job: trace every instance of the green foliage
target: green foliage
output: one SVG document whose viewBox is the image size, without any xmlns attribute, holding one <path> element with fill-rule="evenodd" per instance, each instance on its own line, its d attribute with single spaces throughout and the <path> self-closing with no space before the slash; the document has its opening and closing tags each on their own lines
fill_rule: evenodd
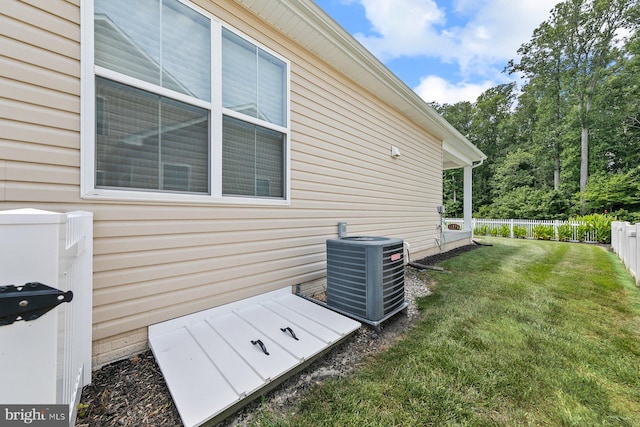
<svg viewBox="0 0 640 427">
<path fill-rule="evenodd" d="M 77 406 L 77 414 L 78 418 L 85 418 L 88 414 L 90 406 L 89 404 L 79 403 Z"/>
<path fill-rule="evenodd" d="M 463 185 L 463 169 L 454 169 L 452 170 L 445 170 L 443 173 L 443 203 L 445 207 L 447 216 L 450 217 L 463 217 L 463 196 L 464 192 Z"/>
<path fill-rule="evenodd" d="M 493 237 L 494 237 L 498 236 L 499 232 L 499 229 L 496 227 L 490 227 L 489 230 L 489 235 Z"/>
<path fill-rule="evenodd" d="M 501 162 L 517 137 L 517 132 L 514 126 L 512 113 L 516 97 L 516 85 L 514 83 L 499 85 L 489 89 L 480 95 L 474 104 L 471 116 L 471 121 L 467 128 L 469 140 L 485 153 L 488 157 L 482 166 L 474 169 L 473 176 L 473 199 L 474 206 L 490 205 L 495 195 L 492 183 L 495 169 Z M 442 115 L 448 119 L 448 114 Z"/>
<path fill-rule="evenodd" d="M 613 217 L 620 221 L 624 221 L 628 222 L 632 224 L 640 223 L 640 211 L 630 212 L 624 209 L 621 209 L 610 213 Z"/>
<path fill-rule="evenodd" d="M 488 227 L 485 225 L 481 225 L 483 226 L 479 226 L 474 229 L 474 235 L 479 236 L 486 236 L 488 233 Z"/>
<path fill-rule="evenodd" d="M 550 240 L 554 238 L 554 228 L 550 225 L 545 225 L 539 224 L 534 226 L 532 231 L 534 239 L 545 240 Z"/>
<path fill-rule="evenodd" d="M 436 281 L 432 294 L 419 300 L 418 305 L 423 314 L 403 338 L 385 350 L 366 359 L 347 377 L 325 381 L 305 391 L 298 405 L 278 418 L 272 416 L 267 425 L 299 426 L 640 426 L 640 372 L 637 368 L 640 351 L 640 296 L 631 278 L 614 255 L 593 246 L 492 238 L 493 246 L 480 248 L 447 261 L 441 265 L 455 274 L 429 275 L 429 281 Z M 270 408 L 257 409 L 273 415 Z"/>
<path fill-rule="evenodd" d="M 459 218 L 463 216 L 463 201 L 460 199 L 452 200 L 454 199 L 444 199 L 443 202 L 445 210 L 447 217 Z"/>
<path fill-rule="evenodd" d="M 609 215 L 593 214 L 588 216 L 593 224 L 593 226 L 596 232 L 597 240 L 600 243 L 611 243 L 611 223 L 616 219 Z"/>
<path fill-rule="evenodd" d="M 588 208 L 592 211 L 602 212 L 606 211 L 611 212 L 615 210 L 624 209 L 633 211 L 640 210 L 640 166 L 639 166 L 625 173 L 603 174 L 593 175 L 590 179 L 585 191 L 584 198 Z"/>
<path fill-rule="evenodd" d="M 533 155 L 518 148 L 515 152 L 509 153 L 501 164 L 497 166 L 493 178 L 493 184 L 496 194 L 506 194 L 518 188 L 523 187 L 531 188 L 534 184 L 535 159 Z"/>
<path fill-rule="evenodd" d="M 582 223 L 578 225 L 577 230 L 577 236 L 579 241 L 582 242 L 589 240 L 592 229 L 591 225 L 587 223 Z"/>
<path fill-rule="evenodd" d="M 499 231 L 499 235 L 502 237 L 510 237 L 511 235 L 511 231 L 509 225 L 504 224 L 500 227 Z"/>
<path fill-rule="evenodd" d="M 515 225 L 513 228 L 513 232 L 514 238 L 518 238 L 522 239 L 526 238 L 527 233 L 527 229 L 523 226 Z"/>
<path fill-rule="evenodd" d="M 529 42 L 518 50 L 518 60 L 509 62 L 508 72 L 524 74 L 525 84 L 518 93 L 512 85 L 500 85 L 484 92 L 473 105 L 468 102 L 438 107 L 438 111 L 489 157 L 481 167 L 474 169 L 473 190 L 473 206 L 479 217 L 565 220 L 577 214 L 626 211 L 632 220 L 640 209 L 640 59 L 640 30 L 640 8 L 635 0 L 567 0 L 557 4 L 548 20 L 539 25 Z M 451 193 L 452 182 L 445 181 L 445 193 Z M 621 39 L 620 34 L 629 34 L 628 38 Z M 459 190 L 461 181 L 454 184 Z M 459 206 L 450 206 L 457 211 Z"/>
<path fill-rule="evenodd" d="M 578 229 L 578 237 L 580 241 L 585 241 L 590 234 L 592 240 L 601 243 L 611 243 L 611 224 L 616 218 L 611 215 L 603 214 L 591 214 L 589 215 L 581 216 L 571 219 L 581 223 Z"/>
<path fill-rule="evenodd" d="M 485 207 L 484 211 L 480 211 L 478 215 L 489 218 L 541 219 L 539 212 L 536 206 L 541 194 L 540 190 L 536 190 L 529 187 L 520 187 L 508 192 L 501 194 L 494 199 L 492 204 Z"/>
<path fill-rule="evenodd" d="M 478 217 L 491 218 L 536 219 L 566 219 L 566 212 L 569 206 L 569 201 L 560 192 L 540 190 L 537 190 L 530 187 L 519 187 L 496 197 L 491 205 L 481 207 L 477 214 Z"/>
<path fill-rule="evenodd" d="M 570 224 L 566 223 L 563 223 L 557 227 L 557 235 L 559 241 L 567 241 L 571 240 L 573 233 L 573 228 Z"/>
</svg>

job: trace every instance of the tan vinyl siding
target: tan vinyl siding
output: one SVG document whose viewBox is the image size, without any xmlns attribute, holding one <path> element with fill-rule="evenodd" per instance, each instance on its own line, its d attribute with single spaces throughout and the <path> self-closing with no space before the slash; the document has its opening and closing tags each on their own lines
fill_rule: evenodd
<svg viewBox="0 0 640 427">
<path fill-rule="evenodd" d="M 80 78 L 80 48 L 79 7 L 77 2 L 26 2 L 13 1 L 4 3 L 0 23 L 0 151 L 0 158 L 5 159 L 2 200 L 24 202 L 30 207 L 42 202 L 78 202 L 80 132 Z"/>
<path fill-rule="evenodd" d="M 6 176 L 5 167 L 5 160 L 0 159 L 0 201 L 5 199 Z"/>
<path fill-rule="evenodd" d="M 410 243 L 413 256 L 433 250 L 438 216 L 435 206 L 441 202 L 442 144 L 420 127 L 333 68 L 271 28 L 232 1 L 196 1 L 199 6 L 291 61 L 291 206 L 272 206 L 217 204 L 144 203 L 86 200 L 80 199 L 80 13 L 78 1 L 11 2 L 3 7 L 0 34 L 0 208 L 34 207 L 60 211 L 79 209 L 94 212 L 94 364 L 99 365 L 144 348 L 147 325 L 282 287 L 322 279 L 325 275 L 325 239 L 337 236 L 337 221 L 348 221 L 348 233 L 401 237 Z M 390 157 L 391 144 L 397 146 L 403 155 L 396 160 Z"/>
</svg>

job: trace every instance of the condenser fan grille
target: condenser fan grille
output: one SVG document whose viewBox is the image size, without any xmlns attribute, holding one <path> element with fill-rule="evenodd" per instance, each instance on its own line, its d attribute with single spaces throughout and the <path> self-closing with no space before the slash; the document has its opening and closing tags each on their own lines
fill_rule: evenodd
<svg viewBox="0 0 640 427">
<path fill-rule="evenodd" d="M 360 236 L 327 240 L 327 306 L 366 322 L 378 322 L 406 307 L 404 296 L 404 271 L 403 240 L 373 236 Z"/>
</svg>

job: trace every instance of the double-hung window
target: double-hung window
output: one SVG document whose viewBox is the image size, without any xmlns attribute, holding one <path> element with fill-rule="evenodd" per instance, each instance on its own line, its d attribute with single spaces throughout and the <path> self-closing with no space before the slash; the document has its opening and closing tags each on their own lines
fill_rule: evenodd
<svg viewBox="0 0 640 427">
<path fill-rule="evenodd" d="M 289 77 L 288 62 L 228 28 L 204 11 L 180 0 L 97 0 L 83 2 L 91 16 L 91 42 L 84 58 L 91 58 L 83 76 L 91 82 L 85 88 L 85 128 L 83 132 L 83 193 L 84 197 L 186 201 L 268 201 L 283 202 L 288 200 L 288 163 L 289 126 L 288 97 Z"/>
</svg>

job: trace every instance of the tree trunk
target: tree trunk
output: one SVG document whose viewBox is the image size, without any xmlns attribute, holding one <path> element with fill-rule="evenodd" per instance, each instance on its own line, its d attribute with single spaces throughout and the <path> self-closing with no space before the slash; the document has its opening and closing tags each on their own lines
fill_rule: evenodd
<svg viewBox="0 0 640 427">
<path fill-rule="evenodd" d="M 588 160 L 589 138 L 588 126 L 586 124 L 582 126 L 581 141 L 581 152 L 580 175 L 580 208 L 581 214 L 585 214 L 584 191 L 585 191 L 588 179 Z"/>
<path fill-rule="evenodd" d="M 554 156 L 554 190 L 557 191 L 559 190 L 560 180 L 560 161 L 559 154 L 556 153 Z"/>
<path fill-rule="evenodd" d="M 581 146 L 580 178 L 580 212 L 584 215 L 585 211 L 584 194 L 588 180 L 589 170 L 588 171 L 589 161 L 589 114 L 591 109 L 592 99 L 592 95 L 595 88 L 596 80 L 593 78 L 589 86 L 589 92 L 586 96 L 585 102 L 585 106 L 582 117 Z"/>
<path fill-rule="evenodd" d="M 589 141 L 589 131 L 587 126 L 583 125 L 582 129 L 581 138 L 581 153 L 580 176 L 580 191 L 584 192 L 587 184 L 588 176 L 588 163 Z"/>
</svg>

